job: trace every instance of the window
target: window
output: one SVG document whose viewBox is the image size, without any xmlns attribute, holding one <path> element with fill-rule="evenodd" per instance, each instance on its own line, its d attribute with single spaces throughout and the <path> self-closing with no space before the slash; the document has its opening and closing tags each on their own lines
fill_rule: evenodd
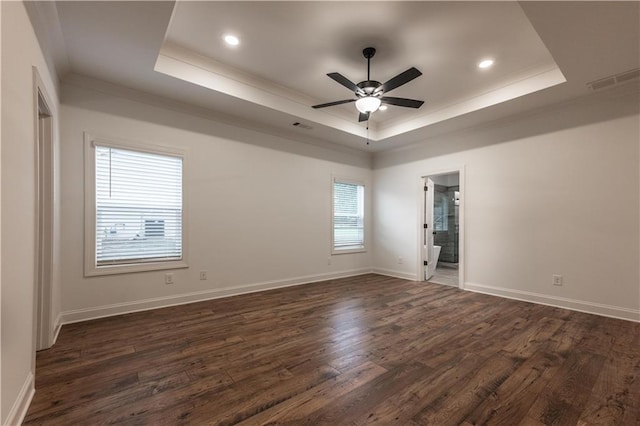
<svg viewBox="0 0 640 426">
<path fill-rule="evenodd" d="M 86 197 L 85 274 L 94 275 L 186 267 L 184 248 L 184 217 L 183 178 L 184 154 L 164 148 L 118 143 L 87 137 L 86 154 Z"/>
<path fill-rule="evenodd" d="M 339 179 L 334 179 L 333 184 L 333 216 L 332 253 L 339 253 L 364 251 L 364 185 L 360 183 L 356 182 Z"/>
</svg>

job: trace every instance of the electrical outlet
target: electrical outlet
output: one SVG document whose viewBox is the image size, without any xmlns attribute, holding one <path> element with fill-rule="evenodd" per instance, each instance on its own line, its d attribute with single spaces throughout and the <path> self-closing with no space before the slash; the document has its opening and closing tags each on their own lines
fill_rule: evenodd
<svg viewBox="0 0 640 426">
<path fill-rule="evenodd" d="M 205 270 L 201 271 L 200 272 L 200 280 L 207 280 L 207 271 L 203 271 Z"/>
<path fill-rule="evenodd" d="M 403 259 L 402 257 L 398 257 L 397 262 L 399 264 L 403 264 Z"/>
<path fill-rule="evenodd" d="M 170 284 L 174 284 L 174 278 L 173 273 L 165 273 L 165 284 L 170 285 Z"/>
<path fill-rule="evenodd" d="M 554 286 L 562 286 L 563 284 L 563 279 L 562 275 L 552 275 L 552 282 Z"/>
<path fill-rule="evenodd" d="M 327 260 L 327 265 L 331 265 L 331 257 L 328 257 Z"/>
</svg>

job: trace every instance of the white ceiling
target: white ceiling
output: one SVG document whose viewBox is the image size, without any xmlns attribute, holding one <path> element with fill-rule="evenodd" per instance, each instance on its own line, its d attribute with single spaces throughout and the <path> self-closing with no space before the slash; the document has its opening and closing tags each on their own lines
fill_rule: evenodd
<svg viewBox="0 0 640 426">
<path fill-rule="evenodd" d="M 79 74 L 201 107 L 242 124 L 275 129 L 368 151 L 379 151 L 426 139 L 435 132 L 455 129 L 556 103 L 590 93 L 585 83 L 639 67 L 640 10 L 638 2 L 243 2 L 91 2 L 74 1 L 55 3 L 63 47 L 56 46 L 58 70 L 65 70 L 60 79 L 73 81 Z M 426 101 L 419 110 L 391 106 L 372 115 L 369 133 L 371 145 L 364 144 L 365 123 L 358 123 L 354 104 L 315 110 L 310 105 L 353 97 L 351 92 L 326 76 L 330 72 L 338 72 L 355 82 L 366 80 L 366 61 L 360 51 L 370 45 L 378 50 L 371 63 L 371 78 L 382 82 L 415 65 L 424 74 L 389 94 Z M 242 39 L 239 47 L 230 48 L 221 40 L 224 33 L 234 33 Z M 482 71 L 475 65 L 486 56 L 495 59 L 494 67 Z M 313 129 L 301 130 L 290 125 L 299 120 Z"/>
</svg>

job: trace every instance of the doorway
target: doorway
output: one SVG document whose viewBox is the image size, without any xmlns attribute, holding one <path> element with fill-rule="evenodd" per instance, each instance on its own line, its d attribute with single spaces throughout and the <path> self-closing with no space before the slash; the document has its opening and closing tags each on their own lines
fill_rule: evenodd
<svg viewBox="0 0 640 426">
<path fill-rule="evenodd" d="M 422 179 L 423 187 L 422 230 L 423 234 L 421 256 L 423 267 L 422 279 L 425 281 L 462 288 L 463 284 L 463 223 L 463 170 L 459 169 L 426 175 Z"/>
<path fill-rule="evenodd" d="M 54 208 L 53 123 L 52 110 L 39 75 L 34 67 L 35 121 L 36 181 L 36 234 L 34 310 L 34 324 L 35 328 L 34 339 L 35 350 L 41 350 L 51 347 L 53 338 L 52 323 L 53 249 L 53 220 Z"/>
</svg>

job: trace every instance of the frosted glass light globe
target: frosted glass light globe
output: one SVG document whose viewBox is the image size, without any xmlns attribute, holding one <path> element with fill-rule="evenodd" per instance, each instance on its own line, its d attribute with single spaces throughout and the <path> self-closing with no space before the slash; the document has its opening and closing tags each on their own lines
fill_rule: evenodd
<svg viewBox="0 0 640 426">
<path fill-rule="evenodd" d="M 361 98 L 356 101 L 356 108 L 362 113 L 370 113 L 376 111 L 380 107 L 381 101 L 379 98 L 371 96 Z"/>
</svg>

